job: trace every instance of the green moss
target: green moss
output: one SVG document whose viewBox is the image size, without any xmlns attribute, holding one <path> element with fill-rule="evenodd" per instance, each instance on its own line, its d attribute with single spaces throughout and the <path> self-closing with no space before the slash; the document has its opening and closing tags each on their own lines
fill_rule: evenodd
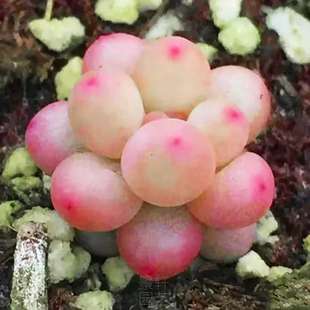
<svg viewBox="0 0 310 310">
<path fill-rule="evenodd" d="M 310 263 L 308 263 L 299 270 L 296 270 L 290 274 L 286 273 L 283 277 L 273 282 L 274 288 L 269 291 L 270 297 L 270 301 L 269 310 L 306 310 L 310 309 L 310 296 L 309 292 L 310 282 Z"/>
</svg>

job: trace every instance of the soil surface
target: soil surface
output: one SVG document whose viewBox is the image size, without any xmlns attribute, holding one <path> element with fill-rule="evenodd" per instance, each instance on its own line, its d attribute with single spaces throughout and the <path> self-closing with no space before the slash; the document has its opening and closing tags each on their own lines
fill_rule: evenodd
<svg viewBox="0 0 310 310">
<path fill-rule="evenodd" d="M 261 155 L 270 165 L 275 175 L 277 188 L 276 198 L 271 209 L 279 224 L 278 235 L 281 240 L 272 246 L 256 246 L 255 250 L 262 256 L 268 265 L 279 265 L 299 269 L 306 261 L 306 256 L 303 250 L 302 241 L 310 232 L 310 66 L 299 66 L 288 61 L 278 43 L 277 35 L 265 28 L 265 15 L 260 11 L 263 5 L 274 8 L 280 5 L 290 5 L 310 18 L 310 11 L 306 1 L 254 0 L 244 0 L 242 15 L 250 17 L 259 27 L 262 37 L 262 43 L 255 53 L 245 57 L 229 55 L 217 41 L 218 29 L 213 25 L 207 0 L 193 0 L 193 4 L 188 6 L 176 0 L 166 1 L 164 6 L 156 12 L 148 12 L 142 15 L 134 25 L 118 25 L 102 21 L 93 14 L 93 0 L 56 0 L 52 17 L 77 16 L 87 28 L 87 40 L 78 48 L 60 53 L 53 53 L 33 38 L 27 27 L 28 22 L 33 19 L 43 17 L 45 8 L 45 1 L 37 0 L 2 0 L 0 6 L 0 163 L 4 160 L 7 153 L 13 148 L 23 143 L 26 126 L 33 115 L 45 105 L 56 100 L 54 77 L 61 67 L 73 56 L 82 56 L 87 46 L 101 34 L 109 34 L 115 32 L 125 32 L 141 36 L 149 29 L 160 16 L 169 11 L 180 17 L 185 27 L 184 31 L 177 33 L 195 42 L 206 42 L 215 46 L 219 49 L 218 57 L 211 63 L 212 68 L 227 64 L 236 64 L 258 71 L 263 77 L 272 95 L 273 109 L 269 128 L 256 142 L 249 145 L 248 149 Z M 135 276 L 130 284 L 122 293 L 115 295 L 116 302 L 115 309 L 191 309 L 195 310 L 206 309 L 268 309 L 268 293 L 260 294 L 255 291 L 258 280 L 242 280 L 235 275 L 234 265 L 218 266 L 206 263 L 199 271 L 192 272 L 189 270 L 181 275 L 164 283 L 148 283 Z M 9 309 L 9 300 L 16 232 L 0 233 L 0 309 Z M 24 206 L 23 210 L 36 205 L 51 207 L 49 196 L 39 190 L 26 193 L 22 198 L 11 188 L 0 180 L 0 202 L 19 198 Z M 72 285 L 65 283 L 50 288 L 49 303 L 52 310 L 69 309 L 68 304 L 81 289 L 83 278 Z M 102 262 L 95 257 L 94 261 Z"/>
</svg>

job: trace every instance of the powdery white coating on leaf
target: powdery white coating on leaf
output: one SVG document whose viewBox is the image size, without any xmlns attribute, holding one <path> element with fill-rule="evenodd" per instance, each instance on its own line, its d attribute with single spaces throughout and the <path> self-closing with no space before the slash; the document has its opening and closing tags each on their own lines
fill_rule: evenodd
<svg viewBox="0 0 310 310">
<path fill-rule="evenodd" d="M 48 235 L 51 240 L 57 239 L 65 241 L 72 241 L 74 237 L 74 231 L 72 227 L 65 221 L 60 217 L 56 211 L 45 208 L 39 207 L 34 207 L 31 209 L 26 211 L 24 215 L 20 218 L 14 221 L 13 227 L 18 230 L 24 223 L 33 221 L 34 222 L 44 224 L 47 230 Z"/>
<path fill-rule="evenodd" d="M 115 33 L 108 35 L 102 35 L 88 47 L 83 59 L 83 74 L 90 70 L 105 69 L 114 69 L 124 71 L 130 75 L 133 73 L 137 60 L 143 50 L 145 43 L 142 39 L 132 35 L 124 33 Z"/>
<path fill-rule="evenodd" d="M 222 166 L 237 157 L 243 150 L 247 143 L 249 135 L 249 123 L 243 112 L 228 101 L 214 98 L 216 99 L 209 99 L 199 104 L 193 109 L 188 118 L 188 122 L 204 132 L 210 140 L 214 148 L 216 155 L 216 161 L 217 167 Z"/>
<path fill-rule="evenodd" d="M 210 0 L 209 3 L 212 14 L 212 17 L 214 24 L 220 28 L 224 27 L 226 25 L 230 22 L 238 17 L 240 13 L 241 9 L 242 0 Z"/>
<path fill-rule="evenodd" d="M 63 219 L 64 219 L 74 227 L 82 230 L 91 231 L 111 231 L 123 225 L 132 219 L 142 206 L 142 200 L 133 194 L 124 180 L 121 175 L 118 162 L 97 156 L 92 153 L 76 153 L 59 164 L 52 176 L 51 198 L 54 207 Z"/>
<path fill-rule="evenodd" d="M 202 230 L 201 223 L 192 216 L 184 206 L 169 208 L 163 208 L 147 204 L 144 204 L 139 213 L 129 222 L 117 230 L 117 243 L 121 254 L 129 266 L 138 274 L 142 277 L 149 280 L 163 280 L 174 276 L 184 271 L 195 259 L 200 249 L 202 237 Z"/>
<path fill-rule="evenodd" d="M 264 278 L 268 276 L 270 272 L 270 268 L 267 265 L 258 254 L 254 251 L 251 251 L 239 259 L 237 264 L 236 267 L 236 272 L 240 277 L 245 278 L 256 278 L 254 277 Z"/>
<path fill-rule="evenodd" d="M 256 223 L 246 227 L 234 229 L 222 228 L 215 228 L 203 226 L 203 236 L 201 248 L 200 253 L 204 258 L 214 260 L 218 262 L 231 262 L 236 260 L 247 253 L 251 247 L 255 239 Z"/>
<path fill-rule="evenodd" d="M 61 52 L 71 46 L 77 45 L 83 41 L 85 37 L 85 27 L 81 24 L 80 20 L 75 17 L 66 17 L 62 19 L 53 19 L 49 20 L 43 19 L 36 19 L 30 22 L 29 25 L 30 30 L 36 38 L 40 40 L 44 44 L 51 50 L 58 52 Z"/>
<path fill-rule="evenodd" d="M 78 309 L 83 310 L 112 310 L 115 302 L 113 296 L 110 292 L 106 291 L 97 291 L 93 292 L 87 292 L 79 295 L 75 302 L 72 305 Z"/>
<path fill-rule="evenodd" d="M 126 145 L 123 152 L 121 162 L 122 175 L 130 188 L 138 197 L 147 202 L 159 206 L 168 207 L 180 205 L 188 202 L 197 197 L 205 190 L 210 187 L 214 177 L 215 169 L 215 156 L 213 147 L 207 136 L 201 131 L 194 126 L 182 120 L 170 118 L 171 119 L 162 119 L 147 123 L 138 130 L 130 139 Z"/>
<path fill-rule="evenodd" d="M 258 221 L 267 211 L 270 207 L 274 198 L 275 188 L 275 180 L 271 169 L 264 159 L 254 153 L 249 152 L 245 152 L 235 159 L 216 174 L 212 187 L 196 199 L 188 203 L 188 208 L 190 212 L 206 225 L 214 227 L 238 228 L 248 226 Z"/>
<path fill-rule="evenodd" d="M 268 28 L 273 30 L 277 32 L 279 36 L 279 41 L 284 51 L 289 59 L 293 62 L 299 64 L 306 64 L 310 63 L 310 22 L 308 19 L 294 11 L 294 10 L 288 7 L 279 7 L 268 14 L 266 22 Z"/>
<path fill-rule="evenodd" d="M 260 34 L 258 29 L 248 18 L 244 17 L 240 17 L 235 19 L 226 25 L 220 32 L 218 38 L 219 41 L 225 48 L 230 54 L 243 55 L 253 53 L 260 43 Z"/>
<path fill-rule="evenodd" d="M 212 81 L 211 88 L 211 97 L 225 98 L 230 102 L 235 104 L 246 116 L 250 124 L 250 133 L 248 141 L 249 142 L 253 141 L 258 134 L 266 127 L 269 118 L 271 101 L 269 92 L 261 76 L 246 68 L 238 66 L 229 65 L 216 68 L 211 71 L 211 77 Z"/>
<path fill-rule="evenodd" d="M 167 13 L 159 18 L 155 23 L 149 30 L 145 35 L 144 38 L 145 40 L 150 42 L 163 37 L 167 37 L 172 35 L 177 31 L 179 31 L 183 29 L 183 25 L 180 20 L 176 15 L 171 13 Z"/>
<path fill-rule="evenodd" d="M 67 98 L 72 90 L 72 89 L 75 84 L 79 79 L 81 77 L 82 71 L 82 58 L 78 57 L 72 57 L 68 62 L 56 75 L 55 78 L 56 89 L 57 95 L 58 100 L 63 100 Z"/>
<path fill-rule="evenodd" d="M 139 89 L 144 106 L 146 112 L 157 111 L 166 112 L 168 116 L 186 119 L 191 110 L 200 102 L 207 98 L 211 80 L 210 67 L 203 54 L 195 44 L 184 38 L 176 36 L 161 38 L 153 42 L 149 42 L 144 49 L 137 63 L 133 78 Z"/>
<path fill-rule="evenodd" d="M 50 174 L 53 172 L 56 167 L 61 161 L 75 152 L 84 149 L 83 145 L 80 139 L 73 133 L 68 116 L 68 102 L 62 101 L 55 102 L 46 106 L 42 109 L 33 117 L 28 126 L 25 135 L 26 145 L 29 152 L 36 163 L 45 173 Z"/>
<path fill-rule="evenodd" d="M 103 69 L 101 70 L 88 71 L 74 87 L 69 99 L 69 108 L 68 112 L 71 125 L 76 135 L 80 137 L 88 149 L 99 155 L 117 159 L 121 157 L 124 146 L 133 133 L 140 128 L 145 114 L 141 98 L 138 90 L 134 82 L 129 75 L 121 71 L 112 71 Z"/>
<path fill-rule="evenodd" d="M 131 279 L 134 274 L 133 270 L 131 269 L 125 261 L 123 257 L 119 256 L 119 257 L 108 258 L 104 263 L 101 268 L 103 273 L 107 278 L 109 285 L 110 290 L 113 292 L 119 291 L 123 289 L 127 286 Z"/>
</svg>

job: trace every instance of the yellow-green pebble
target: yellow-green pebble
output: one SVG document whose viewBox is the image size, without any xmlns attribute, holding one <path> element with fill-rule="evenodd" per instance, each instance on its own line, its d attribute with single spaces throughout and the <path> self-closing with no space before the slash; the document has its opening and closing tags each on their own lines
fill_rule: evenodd
<svg viewBox="0 0 310 310">
<path fill-rule="evenodd" d="M 3 169 L 2 176 L 5 178 L 12 178 L 15 176 L 19 175 L 23 175 L 27 177 L 32 176 L 36 173 L 38 168 L 37 167 L 30 154 L 26 148 L 24 147 L 20 147 L 13 151 L 11 155 L 8 158 L 5 164 L 4 171 Z"/>
<path fill-rule="evenodd" d="M 13 221 L 12 214 L 14 212 L 15 212 L 22 207 L 18 201 L 7 201 L 0 204 L 0 228 L 6 227 L 10 226 Z"/>
<path fill-rule="evenodd" d="M 67 64 L 61 69 L 61 71 L 56 74 L 55 81 L 57 96 L 58 100 L 62 100 L 67 99 L 76 83 L 80 78 L 82 74 L 82 58 L 80 57 L 73 57 L 73 58 L 69 60 Z"/>
<path fill-rule="evenodd" d="M 220 32 L 218 38 L 219 41 L 230 54 L 243 55 L 251 53 L 255 51 L 261 41 L 260 34 L 258 29 L 248 18 L 244 17 L 240 17 L 235 19 L 224 27 Z"/>
</svg>

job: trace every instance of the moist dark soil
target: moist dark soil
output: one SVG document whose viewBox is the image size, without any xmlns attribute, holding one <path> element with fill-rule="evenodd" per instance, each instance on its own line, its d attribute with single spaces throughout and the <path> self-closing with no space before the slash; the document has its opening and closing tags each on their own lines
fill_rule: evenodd
<svg viewBox="0 0 310 310">
<path fill-rule="evenodd" d="M 27 27 L 28 22 L 33 19 L 43 17 L 45 8 L 45 1 L 37 0 L 2 0 L 0 6 L 0 164 L 11 149 L 23 143 L 26 126 L 33 115 L 44 106 L 56 100 L 54 81 L 55 75 L 72 56 L 83 56 L 86 47 L 100 35 L 121 32 L 142 36 L 155 22 L 160 16 L 169 11 L 179 16 L 184 24 L 184 31 L 176 33 L 195 42 L 206 42 L 215 46 L 219 49 L 218 57 L 212 62 L 212 68 L 228 64 L 236 64 L 258 71 L 264 78 L 272 96 L 273 110 L 267 131 L 259 137 L 256 142 L 249 145 L 248 149 L 261 155 L 270 165 L 275 175 L 277 189 L 276 198 L 271 209 L 279 224 L 279 241 L 273 245 L 256 246 L 255 249 L 271 267 L 279 265 L 299 269 L 306 261 L 302 241 L 310 232 L 310 67 L 293 64 L 286 58 L 279 45 L 277 35 L 266 28 L 264 15 L 261 10 L 263 5 L 274 8 L 280 5 L 289 5 L 310 18 L 308 1 L 253 0 L 244 0 L 242 14 L 252 19 L 260 29 L 262 37 L 262 43 L 255 53 L 244 57 L 229 55 L 217 41 L 218 29 L 213 25 L 207 0 L 193 0 L 193 4 L 188 6 L 176 0 L 167 1 L 157 12 L 144 13 L 133 26 L 103 22 L 94 15 L 93 5 L 95 1 L 87 0 L 56 0 L 52 17 L 77 16 L 86 27 L 87 38 L 83 44 L 76 48 L 60 53 L 52 53 L 32 36 Z M 139 309 L 226 309 L 268 309 L 268 293 L 258 294 L 256 288 L 259 280 L 243 280 L 237 277 L 234 270 L 234 265 L 218 266 L 206 263 L 199 271 L 188 271 L 164 283 L 148 282 L 135 276 L 128 287 L 122 292 L 115 295 L 115 310 Z M 0 233 L 0 309 L 9 309 L 9 302 L 15 240 L 15 232 Z M 0 203 L 7 200 L 19 199 L 24 206 L 23 210 L 36 205 L 51 207 L 50 197 L 40 190 L 28 192 L 18 196 L 14 190 L 0 180 Z M 51 310 L 69 309 L 68 304 L 79 291 L 82 284 L 83 279 L 71 285 L 63 283 L 50 288 L 49 303 Z M 93 261 L 102 262 L 94 256 Z M 104 289 L 106 279 L 102 279 Z"/>
</svg>

